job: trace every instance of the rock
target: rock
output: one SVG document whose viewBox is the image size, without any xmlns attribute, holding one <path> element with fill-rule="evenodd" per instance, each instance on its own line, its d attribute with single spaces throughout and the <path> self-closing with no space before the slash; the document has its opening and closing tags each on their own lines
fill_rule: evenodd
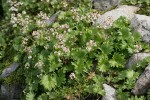
<svg viewBox="0 0 150 100">
<path fill-rule="evenodd" d="M 147 66 L 145 70 L 140 76 L 136 82 L 134 87 L 132 91 L 132 93 L 134 93 L 136 95 L 141 95 L 147 92 L 148 90 L 149 88 L 150 90 L 150 65 L 148 66 Z"/>
<path fill-rule="evenodd" d="M 116 93 L 115 89 L 110 86 L 106 84 L 103 84 L 103 87 L 105 92 L 105 96 L 102 97 L 102 100 L 117 100 L 116 97 L 117 99 L 116 94 Z"/>
<path fill-rule="evenodd" d="M 92 0 L 93 2 L 94 9 L 100 10 L 103 11 L 109 10 L 111 8 L 120 4 L 121 2 L 121 0 Z"/>
<path fill-rule="evenodd" d="M 49 18 L 50 19 L 45 20 L 45 23 L 49 25 L 53 24 L 56 20 L 58 15 L 59 15 L 60 11 L 57 12 Z"/>
<path fill-rule="evenodd" d="M 123 16 L 127 18 L 129 20 L 130 20 L 134 17 L 135 13 L 135 12 L 139 10 L 139 8 L 134 6 L 123 5 L 118 8 L 107 12 L 102 15 L 98 18 L 94 24 L 96 25 L 100 25 L 101 28 L 105 28 L 106 29 L 111 27 L 114 21 L 116 21 L 119 17 Z"/>
<path fill-rule="evenodd" d="M 126 67 L 127 69 L 132 67 L 134 65 L 138 63 L 138 61 L 140 61 L 144 59 L 145 58 L 150 56 L 150 53 L 136 53 L 138 54 L 133 54 L 133 56 L 131 56 L 126 64 Z"/>
<path fill-rule="evenodd" d="M 2 71 L 1 77 L 4 78 L 5 78 L 14 72 L 19 66 L 19 64 L 18 63 L 14 63 L 10 65 L 11 66 L 7 68 Z"/>
<path fill-rule="evenodd" d="M 21 85 L 21 84 L 16 83 L 11 85 L 3 84 L 1 85 L 0 96 L 0 100 L 3 98 L 5 100 L 20 100 L 20 96 L 22 92 L 23 88 Z"/>
<path fill-rule="evenodd" d="M 135 31 L 140 33 L 142 37 L 142 40 L 148 43 L 150 43 L 150 16 L 148 16 L 136 14 L 132 19 L 131 21 L 131 25 L 132 25 Z"/>
<path fill-rule="evenodd" d="M 13 84 L 11 87 L 11 98 L 14 99 L 20 99 L 20 96 L 22 92 L 23 88 L 21 85 L 22 84 Z"/>
<path fill-rule="evenodd" d="M 10 98 L 10 93 L 9 86 L 4 84 L 1 85 L 0 95 L 0 99 L 9 100 Z"/>
</svg>

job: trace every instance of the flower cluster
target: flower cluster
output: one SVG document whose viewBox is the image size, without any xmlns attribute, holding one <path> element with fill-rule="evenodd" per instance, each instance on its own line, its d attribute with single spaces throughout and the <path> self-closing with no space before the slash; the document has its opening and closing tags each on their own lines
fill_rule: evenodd
<svg viewBox="0 0 150 100">
<path fill-rule="evenodd" d="M 25 37 L 23 38 L 22 39 L 22 45 L 24 49 L 24 53 L 25 52 L 29 54 L 33 52 L 32 51 L 31 48 L 27 46 L 28 40 L 29 39 Z"/>
<path fill-rule="evenodd" d="M 33 37 L 39 39 L 41 36 L 41 30 L 35 30 L 37 31 L 33 31 L 32 34 Z"/>
<path fill-rule="evenodd" d="M 40 13 L 37 15 L 37 18 L 35 17 L 36 19 L 35 19 L 36 20 L 36 23 L 38 26 L 40 26 L 40 27 L 45 27 L 46 24 L 45 24 L 45 20 L 48 20 L 49 19 L 49 16 L 47 14 L 41 11 L 40 11 Z M 38 19 L 38 20 L 37 20 Z"/>
<path fill-rule="evenodd" d="M 44 65 L 45 64 L 41 61 L 39 61 L 33 66 L 38 68 L 41 69 L 42 69 L 42 68 Z"/>
<path fill-rule="evenodd" d="M 49 33 L 55 37 L 57 41 L 57 42 L 54 46 L 54 47 L 56 51 L 54 53 L 58 55 L 59 56 L 63 54 L 64 53 L 69 53 L 70 51 L 70 49 L 66 46 L 65 42 L 66 44 L 67 39 L 66 38 L 66 34 L 71 31 L 70 28 L 71 27 L 67 24 L 63 24 L 61 25 L 60 25 L 56 28 L 50 28 L 49 30 L 50 32 Z M 58 30 L 61 31 L 63 32 L 61 33 L 59 33 Z"/>
<path fill-rule="evenodd" d="M 71 11 L 73 14 L 72 18 L 78 22 L 82 20 L 84 20 L 88 22 L 88 23 L 92 23 L 90 22 L 94 23 L 96 19 L 98 19 L 101 15 L 100 16 L 99 12 L 90 12 L 85 14 L 87 15 L 80 14 L 80 10 L 76 8 L 72 8 Z"/>
<path fill-rule="evenodd" d="M 97 12 L 91 12 L 86 15 L 86 16 L 88 20 L 86 21 L 94 23 L 96 19 L 97 20 L 101 15 Z"/>
<path fill-rule="evenodd" d="M 142 51 L 142 46 L 140 45 L 134 45 L 134 49 L 135 47 L 134 52 L 138 53 L 141 49 Z"/>
<path fill-rule="evenodd" d="M 62 53 L 64 52 L 65 53 L 69 53 L 70 51 L 70 50 L 65 44 L 66 40 L 64 36 L 64 34 L 57 34 L 56 37 L 58 41 L 59 42 L 55 44 L 54 47 L 56 50 L 59 50 L 54 52 L 55 53 L 58 55 L 64 54 Z M 59 51 L 60 49 L 61 51 Z M 62 50 L 63 52 L 61 52 Z"/>
<path fill-rule="evenodd" d="M 66 0 L 62 2 L 64 8 L 67 8 L 68 4 Z"/>
<path fill-rule="evenodd" d="M 31 47 L 25 47 L 24 49 L 26 53 L 30 54 L 31 52 L 32 54 L 32 50 Z"/>
<path fill-rule="evenodd" d="M 81 20 L 80 18 L 81 18 L 79 15 L 79 9 L 72 7 L 72 9 L 70 10 L 73 14 L 72 18 L 77 21 L 77 22 Z"/>
<path fill-rule="evenodd" d="M 19 25 L 22 27 L 24 27 L 20 30 L 24 33 L 25 33 L 27 29 L 27 25 L 28 25 L 30 21 L 29 22 L 29 17 L 30 16 L 26 15 L 26 11 L 22 11 L 21 13 L 18 12 L 19 8 L 24 4 L 21 2 L 20 2 L 13 0 L 15 1 L 9 0 L 8 0 L 9 6 L 10 4 L 10 9 L 9 10 L 11 13 L 11 19 L 10 23 L 14 26 L 12 27 L 17 27 Z"/>
<path fill-rule="evenodd" d="M 9 11 L 13 12 L 17 12 L 19 7 L 24 3 L 20 2 L 13 0 L 15 1 L 10 0 L 6 1 L 8 2 L 11 7 L 10 7 Z"/>
<path fill-rule="evenodd" d="M 46 0 L 46 1 L 48 4 L 50 0 Z M 45 0 L 40 0 L 43 2 Z"/>
<path fill-rule="evenodd" d="M 64 24 L 59 26 L 58 25 L 57 30 L 62 30 L 64 34 L 65 34 L 71 31 L 70 26 L 68 24 Z M 53 31 L 54 33 L 54 28 Z M 56 35 L 57 35 L 57 34 L 56 33 Z"/>
<path fill-rule="evenodd" d="M 57 28 L 62 29 L 69 29 L 71 27 L 67 24 L 62 24 L 64 25 L 61 25 Z"/>
<path fill-rule="evenodd" d="M 86 47 L 87 51 L 92 51 L 94 46 L 95 48 L 97 45 L 97 44 L 94 40 L 90 40 L 90 41 L 86 43 Z"/>
</svg>

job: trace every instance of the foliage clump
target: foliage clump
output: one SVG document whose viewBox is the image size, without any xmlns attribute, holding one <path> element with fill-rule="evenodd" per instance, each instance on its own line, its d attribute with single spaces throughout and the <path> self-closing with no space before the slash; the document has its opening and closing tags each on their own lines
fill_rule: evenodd
<svg viewBox="0 0 150 100">
<path fill-rule="evenodd" d="M 138 98 L 131 95 L 131 90 L 133 87 L 136 80 L 141 73 L 143 69 L 139 67 L 135 67 L 131 69 L 125 70 L 125 64 L 127 60 L 132 54 L 143 51 L 149 50 L 149 46 L 141 42 L 141 36 L 137 33 L 133 32 L 129 22 L 125 17 L 121 17 L 115 22 L 111 28 L 106 30 L 99 28 L 99 26 L 94 26 L 92 25 L 95 20 L 99 16 L 99 12 L 92 9 L 92 4 L 87 0 L 82 1 L 80 0 L 75 0 L 74 2 L 63 0 L 25 0 L 13 1 L 9 0 L 8 2 L 10 7 L 10 18 L 8 22 L 11 22 L 10 26 L 5 29 L 2 29 L 1 33 L 0 42 L 0 60 L 5 67 L 7 62 L 17 62 L 21 63 L 20 68 L 20 76 L 22 73 L 25 78 L 25 83 L 24 98 L 28 100 L 32 100 L 36 99 L 41 100 L 57 99 L 61 99 L 65 98 L 69 100 L 77 98 L 82 100 L 88 98 L 100 98 L 104 93 L 102 86 L 105 83 L 114 87 L 117 91 L 117 95 L 120 100 L 123 100 L 123 98 L 129 98 L 129 100 L 133 98 Z M 48 25 L 43 22 L 59 10 L 60 13 L 55 23 Z M 6 54 L 9 58 L 9 61 L 6 57 Z M 140 97 L 141 99 L 146 97 Z M 145 65 L 149 62 L 146 62 Z"/>
<path fill-rule="evenodd" d="M 148 15 L 149 17 L 150 13 L 150 0 L 125 0 L 127 4 L 136 5 L 140 7 L 140 9 L 139 13 L 141 14 Z"/>
</svg>

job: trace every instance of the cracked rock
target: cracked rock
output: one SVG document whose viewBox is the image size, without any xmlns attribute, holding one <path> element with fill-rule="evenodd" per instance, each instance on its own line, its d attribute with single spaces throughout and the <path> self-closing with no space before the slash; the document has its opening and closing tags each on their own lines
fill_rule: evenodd
<svg viewBox="0 0 150 100">
<path fill-rule="evenodd" d="M 139 10 L 139 7 L 124 5 L 123 5 L 118 8 L 107 12 L 102 15 L 98 18 L 94 24 L 97 25 L 98 25 L 102 28 L 108 29 L 109 28 L 114 24 L 112 23 L 118 19 L 118 18 L 122 16 L 128 18 L 126 19 L 130 20 L 134 17 L 135 13 L 135 12 Z"/>
<path fill-rule="evenodd" d="M 134 93 L 136 95 L 141 95 L 147 92 L 148 90 L 149 88 L 150 90 L 150 65 L 148 66 L 147 66 L 145 70 L 140 76 L 136 82 L 134 87 L 132 91 L 132 93 Z"/>
<path fill-rule="evenodd" d="M 115 6 L 118 6 L 121 2 L 121 0 L 90 0 L 93 1 L 94 10 L 95 9 L 103 11 L 109 10 L 111 8 Z"/>
<path fill-rule="evenodd" d="M 138 61 L 144 60 L 144 58 L 149 57 L 150 57 L 150 53 L 137 53 L 135 54 L 134 54 L 131 56 L 126 64 L 126 67 L 127 69 L 130 68 L 134 65 L 138 63 Z"/>
<path fill-rule="evenodd" d="M 150 16 L 136 14 L 132 19 L 131 22 L 131 24 L 136 32 L 140 33 L 142 37 L 142 40 L 148 43 L 150 43 Z"/>
<path fill-rule="evenodd" d="M 102 100 L 117 100 L 116 97 L 116 90 L 112 87 L 106 84 L 103 84 L 103 87 L 105 92 L 105 96 L 102 97 Z"/>
</svg>

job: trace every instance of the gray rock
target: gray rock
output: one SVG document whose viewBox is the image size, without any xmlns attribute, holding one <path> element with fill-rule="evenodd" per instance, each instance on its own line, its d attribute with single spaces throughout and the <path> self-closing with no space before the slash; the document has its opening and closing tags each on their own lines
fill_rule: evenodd
<svg viewBox="0 0 150 100">
<path fill-rule="evenodd" d="M 10 93 L 9 86 L 4 84 L 2 84 L 1 87 L 0 95 L 0 99 L 8 100 L 12 97 L 10 97 Z"/>
<path fill-rule="evenodd" d="M 135 31 L 140 33 L 142 37 L 142 40 L 148 43 L 150 43 L 150 16 L 148 16 L 136 14 L 132 19 L 131 21 L 131 25 L 133 26 Z"/>
<path fill-rule="evenodd" d="M 2 71 L 1 77 L 4 78 L 5 78 L 14 72 L 19 66 L 19 64 L 18 63 L 14 63 L 12 64 L 7 68 Z"/>
<path fill-rule="evenodd" d="M 136 82 L 134 87 L 132 91 L 132 93 L 134 93 L 136 95 L 141 95 L 147 92 L 148 90 L 149 88 L 150 90 L 150 65 L 148 66 L 147 66 L 145 70 L 140 76 Z"/>
<path fill-rule="evenodd" d="M 0 95 L 0 99 L 4 98 L 2 99 L 6 100 L 20 100 L 20 96 L 22 92 L 23 88 L 21 85 L 21 84 L 16 83 L 11 85 L 3 84 L 1 86 Z"/>
<path fill-rule="evenodd" d="M 136 53 L 138 54 L 133 54 L 133 56 L 131 56 L 126 64 L 126 67 L 127 69 L 132 67 L 134 65 L 138 63 L 138 61 L 140 61 L 144 59 L 145 58 L 150 56 L 150 53 Z"/>
<path fill-rule="evenodd" d="M 110 86 L 106 84 L 103 84 L 103 87 L 105 92 L 105 96 L 102 97 L 102 100 L 117 100 L 116 97 L 117 99 L 116 94 L 116 90 Z"/>
<path fill-rule="evenodd" d="M 93 2 L 94 9 L 100 10 L 103 11 L 109 10 L 111 8 L 120 4 L 121 2 L 121 0 L 92 0 Z"/>
<path fill-rule="evenodd" d="M 11 88 L 11 98 L 14 99 L 19 99 L 23 89 L 24 88 L 20 85 L 22 84 L 13 84 Z"/>
<path fill-rule="evenodd" d="M 130 20 L 134 17 L 135 13 L 135 12 L 139 10 L 139 8 L 134 6 L 123 5 L 118 8 L 107 12 L 102 15 L 98 18 L 94 24 L 97 25 L 98 25 L 102 28 L 105 28 L 106 29 L 111 27 L 114 21 L 116 21 L 119 17 L 123 16 L 127 18 L 129 20 Z"/>
<path fill-rule="evenodd" d="M 56 20 L 60 12 L 59 10 L 58 12 L 57 12 L 49 18 L 50 19 L 45 20 L 45 23 L 49 25 L 53 24 Z"/>
</svg>

